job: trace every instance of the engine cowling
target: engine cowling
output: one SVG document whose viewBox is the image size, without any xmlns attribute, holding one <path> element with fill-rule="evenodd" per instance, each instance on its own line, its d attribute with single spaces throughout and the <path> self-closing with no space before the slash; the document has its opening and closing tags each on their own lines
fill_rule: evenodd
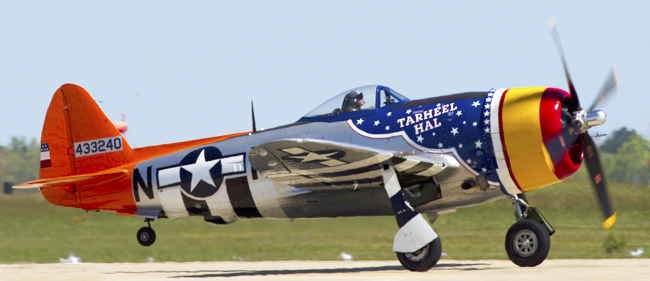
<svg viewBox="0 0 650 281">
<path fill-rule="evenodd" d="M 534 190 L 560 181 L 574 174 L 580 167 L 582 160 L 582 150 L 580 146 L 581 135 L 576 134 L 571 124 L 571 113 L 574 109 L 570 94 L 560 89 L 540 87 L 504 89 L 496 91 L 492 103 L 492 122 L 498 121 L 498 133 L 493 123 L 492 130 L 496 159 L 498 167 L 497 172 L 502 183 L 509 193 L 519 193 Z"/>
</svg>

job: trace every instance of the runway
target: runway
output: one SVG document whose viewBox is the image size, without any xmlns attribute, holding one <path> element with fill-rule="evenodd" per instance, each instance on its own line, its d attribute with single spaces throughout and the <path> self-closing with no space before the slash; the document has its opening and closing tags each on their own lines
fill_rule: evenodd
<svg viewBox="0 0 650 281">
<path fill-rule="evenodd" d="M 590 280 L 650 280 L 650 259 L 582 260 L 546 260 L 542 265 L 532 268 L 520 268 L 508 261 L 500 260 L 485 260 L 471 261 L 442 259 L 431 271 L 420 273 L 407 271 L 396 261 L 327 261 L 323 262 L 307 261 L 257 262 L 200 262 L 178 263 L 115 263 L 45 264 L 20 264 L 0 265 L 0 280 L 409 280 Z"/>
</svg>

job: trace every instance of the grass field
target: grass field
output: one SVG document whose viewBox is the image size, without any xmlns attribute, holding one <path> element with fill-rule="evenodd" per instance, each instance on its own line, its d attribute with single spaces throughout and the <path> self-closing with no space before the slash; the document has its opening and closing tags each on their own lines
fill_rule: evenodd
<svg viewBox="0 0 650 281">
<path fill-rule="evenodd" d="M 90 212 L 51 205 L 39 194 L 0 196 L 0 263 L 54 263 L 74 252 L 85 262 L 146 262 L 149 256 L 158 261 L 224 261 L 242 258 L 252 261 L 271 260 L 336 260 L 342 251 L 352 255 L 355 260 L 379 260 L 396 259 L 392 249 L 392 240 L 398 228 L 393 217 L 366 217 L 304 220 L 241 220 L 226 226 L 216 226 L 205 223 L 199 216 L 172 220 L 157 220 L 152 224 L 157 234 L 157 241 L 150 247 L 141 247 L 135 239 L 136 230 L 145 225 L 143 219 L 117 215 L 105 212 Z M 555 228 L 549 258 L 629 258 L 629 251 L 642 247 L 650 251 L 650 186 L 610 185 L 610 193 L 619 218 L 611 231 L 601 228 L 601 216 L 588 182 L 575 180 L 562 183 L 526 194 L 532 205 L 538 207 Z M 452 259 L 507 259 L 503 244 L 506 231 L 515 220 L 509 200 L 501 200 L 440 216 L 433 226 L 442 238 L 443 251 Z M 625 240 L 626 245 L 616 252 L 606 253 L 603 243 L 609 235 Z"/>
</svg>

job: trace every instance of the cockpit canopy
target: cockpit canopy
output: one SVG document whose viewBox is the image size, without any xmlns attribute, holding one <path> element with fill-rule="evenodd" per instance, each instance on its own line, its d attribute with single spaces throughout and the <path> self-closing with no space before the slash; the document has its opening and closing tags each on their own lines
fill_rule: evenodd
<svg viewBox="0 0 650 281">
<path fill-rule="evenodd" d="M 319 121 L 313 119 L 324 119 L 321 121 L 326 121 L 332 119 L 331 121 L 348 119 L 352 116 L 358 116 L 361 112 L 372 113 L 375 109 L 380 108 L 389 107 L 409 101 L 409 99 L 389 88 L 384 86 L 374 85 L 370 85 L 352 89 L 344 92 L 326 101 L 304 116 L 300 119 Z"/>
</svg>

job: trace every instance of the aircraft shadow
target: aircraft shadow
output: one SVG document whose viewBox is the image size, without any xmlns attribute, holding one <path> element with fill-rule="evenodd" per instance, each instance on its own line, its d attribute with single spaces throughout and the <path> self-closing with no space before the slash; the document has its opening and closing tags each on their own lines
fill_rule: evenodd
<svg viewBox="0 0 650 281">
<path fill-rule="evenodd" d="M 255 270 L 215 270 L 187 271 L 188 275 L 173 276 L 170 278 L 204 278 L 227 277 L 251 277 L 258 276 L 281 275 L 319 274 L 353 273 L 388 271 L 407 271 L 404 267 L 396 265 L 396 266 L 359 267 L 347 268 L 335 268 L 313 269 L 309 269 Z M 461 270 L 483 270 L 488 268 L 478 268 L 475 266 L 480 266 L 489 265 L 486 263 L 465 263 L 461 264 L 440 264 L 435 266 L 432 270 L 444 270 L 453 268 Z M 119 272 L 123 274 L 127 272 Z"/>
</svg>

